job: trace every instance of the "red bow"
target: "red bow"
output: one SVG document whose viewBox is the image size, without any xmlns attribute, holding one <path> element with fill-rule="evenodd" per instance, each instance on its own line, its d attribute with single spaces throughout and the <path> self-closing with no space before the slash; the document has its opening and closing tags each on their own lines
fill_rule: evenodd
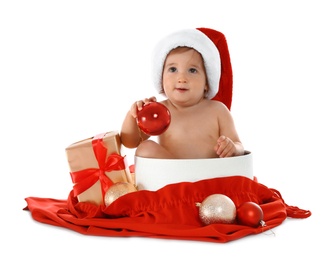
<svg viewBox="0 0 325 260">
<path fill-rule="evenodd" d="M 109 187 L 113 184 L 112 180 L 104 173 L 116 170 L 121 170 L 125 169 L 124 158 L 120 155 L 116 153 L 110 154 L 106 160 L 107 150 L 103 143 L 103 138 L 105 133 L 98 135 L 94 137 L 92 141 L 92 145 L 96 159 L 98 163 L 99 168 L 89 168 L 82 170 L 74 172 L 70 172 L 72 180 L 75 184 L 73 188 L 74 192 L 74 196 L 76 196 L 88 189 L 93 185 L 100 179 L 102 194 L 104 196 Z"/>
</svg>

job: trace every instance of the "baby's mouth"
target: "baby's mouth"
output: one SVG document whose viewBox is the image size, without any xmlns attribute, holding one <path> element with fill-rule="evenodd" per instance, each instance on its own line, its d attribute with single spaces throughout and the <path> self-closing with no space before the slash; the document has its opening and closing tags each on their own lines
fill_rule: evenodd
<svg viewBox="0 0 325 260">
<path fill-rule="evenodd" d="M 177 92 L 178 91 L 184 92 L 188 90 L 187 88 L 176 88 Z"/>
</svg>

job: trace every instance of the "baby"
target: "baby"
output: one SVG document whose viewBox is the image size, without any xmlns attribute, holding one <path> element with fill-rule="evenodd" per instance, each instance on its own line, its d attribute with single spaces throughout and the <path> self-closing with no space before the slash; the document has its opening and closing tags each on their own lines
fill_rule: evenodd
<svg viewBox="0 0 325 260">
<path fill-rule="evenodd" d="M 154 75 L 155 85 L 161 94 L 165 95 L 166 99 L 160 102 L 169 109 L 171 116 L 171 122 L 167 130 L 156 138 L 158 142 L 151 140 L 149 136 L 139 130 L 137 123 L 137 112 L 150 102 L 157 102 L 156 97 L 145 98 L 133 103 L 123 122 L 120 134 L 122 144 L 129 148 L 137 148 L 135 153 L 137 157 L 171 159 L 179 159 L 220 158 L 242 155 L 244 154 L 244 148 L 237 133 L 233 119 L 229 110 L 225 104 L 216 100 L 212 100 L 218 92 L 221 69 L 220 55 L 214 42 L 206 35 L 198 29 L 181 30 L 163 39 L 157 46 L 154 58 Z"/>
</svg>

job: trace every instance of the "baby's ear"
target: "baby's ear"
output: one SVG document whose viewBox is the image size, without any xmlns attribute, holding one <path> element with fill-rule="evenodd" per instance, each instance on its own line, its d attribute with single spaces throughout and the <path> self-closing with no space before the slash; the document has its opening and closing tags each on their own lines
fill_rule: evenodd
<svg viewBox="0 0 325 260">
<path fill-rule="evenodd" d="M 204 88 L 204 98 L 208 98 L 208 94 L 210 89 L 207 81 L 206 84 Z"/>
</svg>

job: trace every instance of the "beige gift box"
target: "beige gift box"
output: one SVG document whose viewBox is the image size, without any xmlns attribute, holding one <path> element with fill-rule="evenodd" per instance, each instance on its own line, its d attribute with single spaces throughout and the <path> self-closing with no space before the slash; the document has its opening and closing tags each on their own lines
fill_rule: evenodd
<svg viewBox="0 0 325 260">
<path fill-rule="evenodd" d="M 66 154 L 68 161 L 69 166 L 72 179 L 73 182 L 72 174 L 76 172 L 88 169 L 99 169 L 99 162 L 97 161 L 93 146 L 93 140 L 101 139 L 104 146 L 107 150 L 106 155 L 106 159 L 113 154 L 121 155 L 120 154 L 121 143 L 119 133 L 116 131 L 114 131 L 101 134 L 99 138 L 96 136 L 74 143 L 70 145 L 66 148 Z M 78 201 L 81 202 L 89 202 L 93 203 L 97 205 L 103 204 L 103 197 L 101 183 L 99 178 L 93 185 L 81 193 L 77 195 Z M 108 176 L 113 183 L 120 182 L 130 182 L 129 171 L 128 172 L 126 162 L 124 158 L 125 169 L 119 170 L 105 171 L 105 175 Z"/>
</svg>

